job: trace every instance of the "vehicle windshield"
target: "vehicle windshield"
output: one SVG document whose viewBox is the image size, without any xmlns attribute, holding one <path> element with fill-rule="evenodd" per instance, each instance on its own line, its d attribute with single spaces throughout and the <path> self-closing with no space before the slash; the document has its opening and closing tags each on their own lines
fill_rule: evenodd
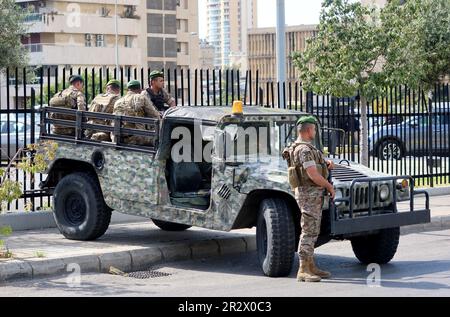
<svg viewBox="0 0 450 317">
<path fill-rule="evenodd" d="M 296 122 L 282 121 L 274 121 L 256 122 L 247 122 L 236 124 L 229 124 L 224 129 L 226 142 L 225 143 L 225 156 L 227 160 L 247 161 L 250 159 L 260 160 L 265 157 L 271 157 L 275 156 L 280 157 L 285 148 L 297 140 L 298 135 Z M 319 132 L 316 137 L 313 143 L 318 149 L 322 149 Z"/>
</svg>

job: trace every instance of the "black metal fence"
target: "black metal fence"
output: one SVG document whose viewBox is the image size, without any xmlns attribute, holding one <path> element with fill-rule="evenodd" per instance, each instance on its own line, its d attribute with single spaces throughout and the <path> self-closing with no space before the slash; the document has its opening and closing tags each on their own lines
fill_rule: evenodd
<svg viewBox="0 0 450 317">
<path fill-rule="evenodd" d="M 436 186 L 450 183 L 450 99 L 448 83 L 435 85 L 432 102 L 423 91 L 415 91 L 403 86 L 391 88 L 387 97 L 374 99 L 366 106 L 369 137 L 369 167 L 377 171 L 395 175 L 411 175 L 419 186 Z M 361 149 L 359 143 L 361 136 L 361 103 L 358 97 L 336 98 L 329 96 L 318 96 L 304 90 L 300 82 L 279 83 L 275 82 L 260 82 L 259 72 L 247 71 L 243 74 L 237 70 L 176 70 L 165 70 L 166 78 L 166 89 L 176 100 L 178 106 L 208 106 L 231 105 L 234 100 L 239 99 L 248 105 L 257 105 L 267 107 L 279 107 L 284 105 L 290 109 L 295 109 L 315 114 L 320 118 L 323 126 L 345 130 L 344 142 L 339 147 L 339 158 L 361 163 Z M 103 91 L 105 84 L 114 77 L 122 82 L 122 95 L 127 81 L 137 79 L 146 84 L 151 70 L 134 68 L 80 68 L 48 67 L 35 70 L 23 69 L 6 69 L 0 76 L 1 132 L 1 166 L 5 167 L 9 159 L 16 153 L 19 148 L 36 142 L 39 135 L 39 109 L 47 105 L 50 98 L 57 92 L 67 87 L 69 75 L 78 74 L 83 76 L 85 83 L 84 93 L 88 102 L 92 101 L 93 97 Z M 19 172 L 13 177 L 22 182 L 25 193 L 23 200 L 7 206 L 7 210 L 20 209 L 31 203 L 33 209 L 47 208 L 49 199 L 36 191 L 38 183 L 43 180 L 44 175 L 27 175 Z"/>
</svg>

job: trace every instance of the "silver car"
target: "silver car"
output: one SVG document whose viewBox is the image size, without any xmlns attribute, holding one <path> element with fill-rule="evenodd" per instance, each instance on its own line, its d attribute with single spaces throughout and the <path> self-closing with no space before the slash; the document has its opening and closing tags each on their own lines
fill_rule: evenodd
<svg viewBox="0 0 450 317">
<path fill-rule="evenodd" d="M 30 144 L 37 141 L 39 138 L 40 130 L 39 126 L 40 118 L 39 114 L 35 114 L 35 119 L 34 140 L 31 136 L 32 131 L 31 120 L 31 115 L 27 113 L 26 122 L 25 119 L 24 114 L 10 114 L 9 117 L 5 114 L 3 114 L 0 121 L 1 137 L 1 141 L 0 145 L 1 151 L 1 159 L 4 160 L 13 157 L 17 152 L 19 148 L 24 147 L 25 144 Z"/>
<path fill-rule="evenodd" d="M 448 136 L 450 133 L 450 108 L 446 108 L 437 106 L 433 108 L 432 125 L 430 128 L 428 113 L 421 115 L 412 117 L 400 123 L 394 124 L 385 124 L 369 132 L 369 150 L 372 155 L 382 160 L 388 160 L 390 159 L 399 160 L 408 155 L 420 156 L 429 154 L 429 132 L 432 131 L 431 136 L 431 151 L 433 155 L 448 155 L 450 142 Z"/>
</svg>

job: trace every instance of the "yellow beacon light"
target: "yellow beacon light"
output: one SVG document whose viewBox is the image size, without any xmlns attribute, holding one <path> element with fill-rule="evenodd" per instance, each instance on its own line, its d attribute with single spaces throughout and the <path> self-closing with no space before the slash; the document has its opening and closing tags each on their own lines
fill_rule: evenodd
<svg viewBox="0 0 450 317">
<path fill-rule="evenodd" d="M 239 100 L 233 102 L 232 111 L 232 115 L 235 116 L 243 116 L 243 102 Z"/>
</svg>

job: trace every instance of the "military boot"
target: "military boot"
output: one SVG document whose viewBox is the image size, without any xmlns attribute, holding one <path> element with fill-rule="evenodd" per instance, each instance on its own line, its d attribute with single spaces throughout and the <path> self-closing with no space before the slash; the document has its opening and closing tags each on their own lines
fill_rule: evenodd
<svg viewBox="0 0 450 317">
<path fill-rule="evenodd" d="M 314 274 L 311 270 L 312 264 L 311 266 L 312 258 L 313 257 L 308 257 L 300 260 L 300 267 L 297 276 L 297 281 L 300 282 L 319 282 L 321 281 L 321 277 Z"/>
<path fill-rule="evenodd" d="M 310 264 L 311 266 L 311 272 L 313 272 L 313 274 L 318 276 L 322 278 L 322 279 L 326 279 L 331 277 L 331 273 L 329 272 L 320 270 L 316 265 L 314 260 L 314 256 L 313 258 L 312 256 Z"/>
</svg>

